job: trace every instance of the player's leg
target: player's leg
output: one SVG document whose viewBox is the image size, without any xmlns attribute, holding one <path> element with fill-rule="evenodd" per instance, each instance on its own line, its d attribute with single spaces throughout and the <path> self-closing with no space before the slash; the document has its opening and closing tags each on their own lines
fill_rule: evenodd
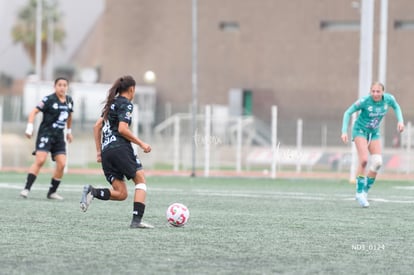
<svg viewBox="0 0 414 275">
<path fill-rule="evenodd" d="M 126 184 L 124 180 L 116 179 L 115 178 L 112 182 L 112 189 L 108 189 L 110 192 L 110 200 L 113 200 L 122 201 L 126 199 L 128 195 L 128 192 Z M 94 190 L 100 191 L 100 189 L 96 189 Z M 99 199 L 99 197 L 97 196 L 93 196 L 95 197 Z"/>
<path fill-rule="evenodd" d="M 135 175 L 133 179 L 135 186 L 134 198 L 133 209 L 133 216 L 132 221 L 130 227 L 133 228 L 153 228 L 153 226 L 146 223 L 142 222 L 142 220 L 145 210 L 145 204 L 147 189 L 144 173 L 140 164 L 140 170 L 137 170 Z M 139 160 L 138 161 L 139 164 Z"/>
<path fill-rule="evenodd" d="M 82 211 L 86 212 L 90 204 L 94 198 L 101 200 L 124 200 L 127 198 L 128 192 L 124 179 L 124 175 L 122 171 L 122 167 L 127 166 L 123 152 L 114 149 L 107 152 L 103 152 L 102 157 L 102 168 L 105 175 L 107 181 L 112 185 L 112 189 L 106 188 L 95 188 L 89 184 L 84 186 L 80 203 L 80 207 Z"/>
<path fill-rule="evenodd" d="M 366 138 L 362 137 L 356 137 L 354 140 L 355 143 L 358 156 L 357 177 L 357 191 L 358 193 L 363 192 L 363 191 L 365 184 L 365 173 L 368 162 L 368 142 Z"/>
<path fill-rule="evenodd" d="M 370 164 L 368 168 L 367 179 L 367 183 L 364 191 L 367 193 L 374 183 L 377 176 L 378 172 L 382 165 L 382 148 L 380 139 L 373 139 L 370 143 L 368 147 L 368 149 L 371 155 L 370 160 Z"/>
<path fill-rule="evenodd" d="M 136 174 L 133 180 L 135 185 L 134 202 L 138 202 L 145 203 L 146 197 L 146 189 L 147 191 L 145 176 L 143 170 L 136 171 Z"/>
<path fill-rule="evenodd" d="M 86 212 L 89 206 L 94 198 L 101 200 L 114 200 L 121 201 L 126 199 L 128 195 L 127 185 L 123 179 L 117 179 L 112 176 L 107 176 L 108 181 L 112 184 L 112 188 L 95 188 L 91 185 L 86 185 L 84 186 L 80 203 L 80 207 L 83 212 Z"/>
<path fill-rule="evenodd" d="M 355 144 L 358 155 L 358 162 L 356 182 L 356 200 L 357 198 L 359 204 L 363 207 L 367 207 L 370 205 L 369 204 L 364 193 L 364 189 L 366 184 L 366 179 L 365 174 L 366 168 L 368 161 L 368 140 L 364 137 L 358 136 L 354 138 L 354 140 Z"/>
<path fill-rule="evenodd" d="M 20 192 L 20 194 L 23 198 L 27 198 L 32 186 L 34 183 L 41 168 L 44 164 L 46 160 L 48 155 L 48 151 L 36 151 L 35 156 L 35 160 L 33 164 L 29 167 L 29 169 L 26 180 L 24 189 Z"/>
<path fill-rule="evenodd" d="M 52 158 L 55 162 L 55 169 L 52 177 L 51 180 L 50 186 L 47 194 L 47 198 L 52 199 L 63 200 L 63 197 L 58 194 L 57 195 L 57 190 L 61 182 L 64 173 L 64 169 L 66 164 L 66 154 L 64 153 L 60 153 L 52 156 Z"/>
<path fill-rule="evenodd" d="M 112 187 L 110 190 L 110 200 L 116 200 L 121 201 L 126 199 L 128 195 L 128 190 L 124 178 L 127 177 L 127 179 L 132 178 L 128 175 L 134 175 L 136 170 L 135 163 L 135 158 L 133 155 L 131 156 L 122 149 L 117 150 L 115 149 L 105 152 L 102 157 L 102 163 L 106 178 L 111 183 Z M 99 198 L 99 194 L 96 194 L 93 192 L 94 197 Z M 101 189 L 94 189 L 99 191 L 101 194 Z M 107 190 L 102 190 L 105 192 Z"/>
<path fill-rule="evenodd" d="M 142 164 L 139 158 L 135 154 L 132 147 L 127 147 L 121 154 L 117 154 L 118 161 L 116 162 L 117 168 L 128 180 L 132 179 L 135 185 L 134 197 L 133 208 L 133 214 L 132 221 L 130 227 L 133 228 L 153 228 L 153 226 L 142 222 L 142 218 L 144 214 L 145 210 L 145 204 L 147 187 Z"/>
</svg>

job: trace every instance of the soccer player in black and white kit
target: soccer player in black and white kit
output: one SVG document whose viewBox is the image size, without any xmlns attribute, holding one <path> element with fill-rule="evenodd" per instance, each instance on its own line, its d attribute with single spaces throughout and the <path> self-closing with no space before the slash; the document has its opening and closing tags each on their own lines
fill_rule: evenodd
<svg viewBox="0 0 414 275">
<path fill-rule="evenodd" d="M 90 185 L 85 185 L 82 195 L 80 205 L 81 210 L 86 212 L 93 198 L 101 200 L 117 200 L 121 201 L 127 198 L 128 192 L 125 179 L 133 179 L 135 186 L 132 221 L 130 225 L 131 228 L 153 228 L 153 226 L 143 222 L 142 219 L 145 209 L 146 190 L 147 190 L 145 178 L 141 162 L 134 152 L 132 143 L 137 144 L 146 153 L 151 152 L 151 146 L 145 143 L 133 134 L 129 127 L 131 123 L 131 116 L 133 109 L 133 104 L 130 102 L 134 99 L 136 82 L 131 76 L 125 76 L 116 80 L 110 89 L 102 112 L 102 116 L 98 119 L 94 127 L 94 135 L 97 153 L 97 161 L 102 163 L 102 167 L 107 181 L 111 184 L 112 188 L 95 188 Z"/>
<path fill-rule="evenodd" d="M 66 127 L 66 141 L 71 142 L 73 137 L 71 131 L 72 122 L 73 102 L 72 98 L 67 93 L 69 83 L 67 79 L 60 77 L 55 80 L 54 85 L 55 92 L 43 98 L 31 112 L 28 117 L 28 123 L 25 133 L 26 137 L 30 139 L 33 134 L 33 124 L 36 116 L 39 112 L 43 112 L 43 117 L 37 133 L 36 148 L 34 152 L 35 156 L 35 162 L 30 166 L 24 189 L 19 193 L 23 198 L 27 198 L 33 184 L 41 168 L 44 164 L 50 151 L 53 162 L 55 160 L 55 170 L 52 177 L 50 186 L 47 194 L 47 198 L 60 200 L 64 199 L 56 192 L 63 176 L 66 163 L 66 152 L 65 129 Z"/>
</svg>

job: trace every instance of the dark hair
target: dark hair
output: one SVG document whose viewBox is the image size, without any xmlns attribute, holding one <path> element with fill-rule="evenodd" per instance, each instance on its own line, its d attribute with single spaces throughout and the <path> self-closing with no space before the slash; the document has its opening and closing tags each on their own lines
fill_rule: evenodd
<svg viewBox="0 0 414 275">
<path fill-rule="evenodd" d="M 57 77 L 54 82 L 55 87 L 56 85 L 60 80 L 64 80 L 68 83 L 69 83 L 68 79 L 67 79 L 64 77 Z"/>
<path fill-rule="evenodd" d="M 119 94 L 123 92 L 128 90 L 131 86 L 135 86 L 136 82 L 132 76 L 123 76 L 116 80 L 112 87 L 109 89 L 107 98 L 106 99 L 105 104 L 103 108 L 102 115 L 104 119 L 105 120 L 106 120 L 109 112 L 110 107 L 114 101 L 115 97 Z"/>
</svg>

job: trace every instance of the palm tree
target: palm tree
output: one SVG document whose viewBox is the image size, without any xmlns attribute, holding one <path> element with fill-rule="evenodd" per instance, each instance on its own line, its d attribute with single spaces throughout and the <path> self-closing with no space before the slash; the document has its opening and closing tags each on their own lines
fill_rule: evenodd
<svg viewBox="0 0 414 275">
<path fill-rule="evenodd" d="M 42 31 L 41 38 L 42 58 L 41 63 L 43 67 L 47 59 L 48 53 L 48 38 L 49 34 L 48 29 L 48 24 L 53 22 L 53 42 L 63 47 L 63 41 L 66 33 L 61 24 L 61 13 L 58 12 L 56 0 L 49 4 L 50 1 L 40 0 L 28 0 L 28 4 L 19 11 L 16 24 L 12 27 L 12 36 L 15 43 L 21 43 L 30 58 L 32 65 L 35 65 L 36 59 L 36 9 L 38 1 L 42 1 Z"/>
</svg>

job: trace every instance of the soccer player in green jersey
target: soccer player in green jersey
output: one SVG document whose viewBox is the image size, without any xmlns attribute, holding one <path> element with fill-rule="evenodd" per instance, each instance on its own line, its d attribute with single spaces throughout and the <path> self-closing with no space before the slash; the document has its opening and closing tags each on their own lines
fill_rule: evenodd
<svg viewBox="0 0 414 275">
<path fill-rule="evenodd" d="M 394 96 L 384 92 L 384 85 L 376 81 L 371 87 L 370 94 L 359 99 L 346 110 L 343 116 L 342 133 L 341 138 L 344 143 L 348 143 L 348 137 L 347 132 L 350 118 L 353 113 L 360 111 L 359 115 L 354 124 L 352 131 L 352 139 L 355 143 L 359 160 L 357 169 L 356 188 L 356 199 L 362 207 L 368 207 L 369 203 L 367 199 L 367 193 L 374 183 L 378 172 L 382 164 L 382 151 L 380 137 L 380 123 L 390 107 L 394 109 L 398 123 L 397 124 L 397 130 L 401 133 L 404 129 L 404 125 L 402 111 Z M 368 163 L 368 155 L 370 154 L 370 164 L 367 174 L 366 169 Z"/>
</svg>

